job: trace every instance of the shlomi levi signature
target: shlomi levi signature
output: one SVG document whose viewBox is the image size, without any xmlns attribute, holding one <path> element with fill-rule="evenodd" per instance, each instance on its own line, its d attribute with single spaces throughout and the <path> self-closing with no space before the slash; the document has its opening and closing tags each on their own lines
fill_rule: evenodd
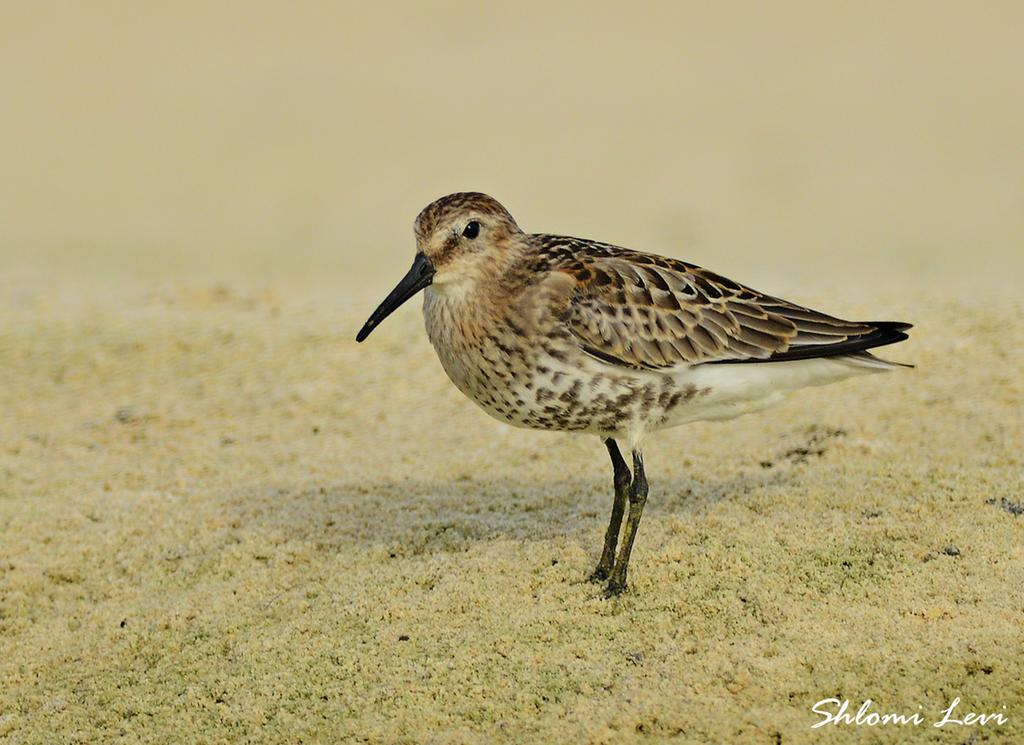
<svg viewBox="0 0 1024 745">
<path fill-rule="evenodd" d="M 849 713 L 850 701 L 836 698 L 827 698 L 819 701 L 812 706 L 812 712 L 820 716 L 820 720 L 810 726 L 814 729 L 830 724 L 838 725 L 843 724 L 860 726 L 905 725 L 920 726 L 928 721 L 920 710 L 912 714 L 891 713 L 881 713 L 871 710 L 874 702 L 870 699 L 865 699 L 856 713 Z M 942 713 L 941 718 L 933 721 L 931 725 L 938 728 L 957 725 L 961 726 L 994 724 L 1001 725 L 1008 721 L 1008 717 L 1002 712 L 987 713 L 965 712 L 959 714 L 956 710 L 962 700 L 957 696 Z M 1001 709 L 1007 709 L 1004 704 Z M 919 705 L 919 710 L 924 708 Z"/>
</svg>

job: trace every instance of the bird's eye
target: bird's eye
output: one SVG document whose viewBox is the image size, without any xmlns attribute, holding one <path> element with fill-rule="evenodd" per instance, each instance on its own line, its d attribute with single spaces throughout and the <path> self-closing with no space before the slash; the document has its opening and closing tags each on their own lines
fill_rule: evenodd
<svg viewBox="0 0 1024 745">
<path fill-rule="evenodd" d="M 475 239 L 479 235 L 480 225 L 478 221 L 469 221 L 465 227 L 462 234 L 465 237 L 469 239 Z"/>
</svg>

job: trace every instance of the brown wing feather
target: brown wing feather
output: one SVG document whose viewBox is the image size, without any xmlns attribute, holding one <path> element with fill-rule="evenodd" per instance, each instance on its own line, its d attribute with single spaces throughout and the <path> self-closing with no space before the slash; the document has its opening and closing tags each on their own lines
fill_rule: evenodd
<svg viewBox="0 0 1024 745">
<path fill-rule="evenodd" d="M 747 288 L 712 272 L 682 262 L 598 244 L 589 253 L 579 240 L 560 266 L 551 267 L 574 276 L 576 288 L 564 318 L 584 351 L 606 361 L 637 368 L 660 369 L 683 364 L 734 361 L 765 361 L 842 353 L 849 347 L 879 346 L 850 344 L 851 340 L 870 340 L 885 324 L 845 321 Z"/>
</svg>

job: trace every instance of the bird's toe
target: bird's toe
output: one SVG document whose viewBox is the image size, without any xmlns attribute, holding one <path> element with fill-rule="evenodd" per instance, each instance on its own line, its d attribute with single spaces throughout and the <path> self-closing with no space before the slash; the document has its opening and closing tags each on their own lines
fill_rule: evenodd
<svg viewBox="0 0 1024 745">
<path fill-rule="evenodd" d="M 613 580 L 607 583 L 603 594 L 606 599 L 610 599 L 622 595 L 626 590 L 626 583 Z"/>
</svg>

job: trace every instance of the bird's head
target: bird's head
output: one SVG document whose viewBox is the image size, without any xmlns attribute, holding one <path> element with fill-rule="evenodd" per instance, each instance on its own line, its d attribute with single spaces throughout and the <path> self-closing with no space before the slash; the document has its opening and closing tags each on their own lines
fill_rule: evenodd
<svg viewBox="0 0 1024 745">
<path fill-rule="evenodd" d="M 412 267 L 366 322 L 357 336 L 357 342 L 365 339 L 374 328 L 397 308 L 428 285 L 443 294 L 463 291 L 488 277 L 496 276 L 512 253 L 522 232 L 508 211 L 496 200 L 486 194 L 475 192 L 461 192 L 442 197 L 425 207 L 417 217 L 414 227 L 417 249 Z"/>
</svg>

